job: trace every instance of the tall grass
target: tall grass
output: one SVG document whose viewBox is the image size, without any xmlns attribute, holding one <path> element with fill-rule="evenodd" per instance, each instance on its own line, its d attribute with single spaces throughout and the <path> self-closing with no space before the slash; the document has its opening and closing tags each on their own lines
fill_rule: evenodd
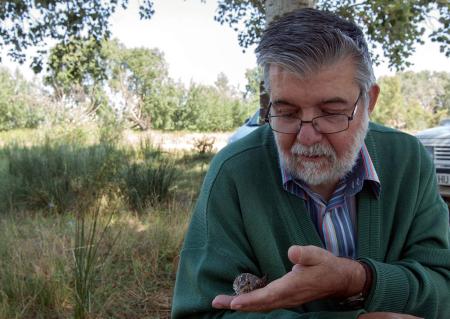
<svg viewBox="0 0 450 319">
<path fill-rule="evenodd" d="M 64 144 L 59 141 L 46 140 L 43 144 L 30 146 L 15 144 L 5 146 L 1 151 L 2 159 L 0 166 L 0 211 L 35 210 L 62 213 L 83 209 L 94 204 L 105 191 L 121 193 L 132 209 L 140 212 L 158 202 L 162 202 L 168 198 L 176 175 L 176 169 L 172 161 L 159 150 L 146 143 L 140 145 L 137 150 L 124 148 L 110 143 L 102 143 L 86 146 L 82 144 Z"/>
<path fill-rule="evenodd" d="M 186 227 L 191 204 L 181 205 L 177 201 L 154 208 L 146 215 L 121 214 L 115 215 L 101 241 L 96 247 L 97 260 L 91 257 L 90 269 L 87 274 L 88 247 L 93 247 L 86 242 L 72 240 L 76 237 L 76 218 L 73 214 L 40 216 L 27 215 L 10 217 L 4 216 L 0 217 L 0 318 L 74 318 L 75 313 L 80 318 L 156 318 L 168 318 L 169 314 L 177 257 Z M 106 225 L 110 217 L 101 215 L 97 227 L 97 237 L 102 228 L 98 225 Z M 85 236 L 89 234 L 92 219 L 86 219 Z M 80 253 L 79 261 L 75 263 L 73 252 Z M 79 267 L 80 275 L 74 275 L 74 267 Z"/>
<path fill-rule="evenodd" d="M 175 173 L 174 164 L 168 160 L 154 165 L 135 163 L 129 164 L 124 171 L 124 181 L 122 189 L 130 208 L 141 213 L 151 206 L 166 199 L 169 195 L 170 188 L 174 183 Z"/>
<path fill-rule="evenodd" d="M 105 245 L 106 234 L 109 230 L 113 214 L 108 215 L 111 216 L 105 220 L 100 217 L 100 206 L 90 214 L 84 212 L 76 215 L 75 228 L 74 249 L 73 247 L 74 265 L 75 296 L 74 319 L 86 319 L 92 311 L 91 306 L 91 298 L 93 291 L 97 274 L 104 267 L 106 259 L 116 240 L 109 244 L 110 249 L 101 255 L 99 253 L 100 246 Z"/>
<path fill-rule="evenodd" d="M 55 216 L 51 219 L 40 216 L 15 216 L 3 215 L 0 220 L 0 318 L 50 318 L 67 317 L 69 313 L 67 307 L 72 297 L 67 283 L 72 280 L 70 265 L 67 261 L 70 256 L 70 240 L 66 233 L 66 220 Z"/>
<path fill-rule="evenodd" d="M 168 318 L 178 253 L 183 239 L 191 209 L 210 158 L 189 153 L 165 153 L 154 147 L 148 140 L 132 147 L 110 142 L 78 142 L 76 137 L 65 141 L 48 139 L 34 145 L 8 144 L 0 152 L 0 194 L 1 198 L 0 231 L 0 318 L 74 318 L 143 318 Z M 132 189 L 139 197 L 129 197 Z M 117 212 L 112 218 L 109 212 Z"/>
<path fill-rule="evenodd" d="M 103 144 L 88 146 L 61 144 L 46 140 L 44 144 L 30 147 L 15 144 L 4 147 L 3 154 L 8 164 L 2 175 L 0 182 L 2 210 L 18 210 L 23 209 L 34 210 L 39 209 L 63 213 L 75 208 L 76 204 L 82 202 L 88 205 L 97 199 L 99 193 L 113 181 L 120 167 L 126 160 L 126 155 L 110 145 Z"/>
</svg>

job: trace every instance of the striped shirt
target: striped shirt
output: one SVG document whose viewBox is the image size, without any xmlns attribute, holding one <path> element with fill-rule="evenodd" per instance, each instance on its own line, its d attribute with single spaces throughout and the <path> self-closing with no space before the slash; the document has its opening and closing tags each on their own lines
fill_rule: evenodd
<svg viewBox="0 0 450 319">
<path fill-rule="evenodd" d="M 356 237 L 357 233 L 356 228 L 356 218 L 357 214 L 356 199 L 355 195 L 362 190 L 364 183 L 367 182 L 376 197 L 378 198 L 381 190 L 379 179 L 365 144 L 363 144 L 356 162 L 351 172 L 347 174 L 344 178 L 340 180 L 328 203 L 318 194 L 313 191 L 303 182 L 294 178 L 281 166 L 283 187 L 287 191 L 305 200 L 307 208 L 325 247 L 336 256 L 356 258 Z"/>
</svg>

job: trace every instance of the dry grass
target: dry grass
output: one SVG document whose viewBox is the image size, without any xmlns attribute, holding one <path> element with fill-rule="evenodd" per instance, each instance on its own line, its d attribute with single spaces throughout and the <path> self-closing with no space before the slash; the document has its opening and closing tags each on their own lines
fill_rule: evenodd
<svg viewBox="0 0 450 319">
<path fill-rule="evenodd" d="M 105 238 L 99 245 L 99 252 L 92 301 L 92 318 L 168 318 L 170 311 L 171 293 L 175 276 L 176 261 L 186 227 L 192 203 L 179 204 L 175 201 L 139 216 L 120 211 L 116 214 Z M 3 216 L 0 221 L 0 318 L 71 318 L 74 305 L 74 276 L 72 270 L 74 264 L 73 255 L 75 224 L 75 216 L 32 216 L 28 214 L 20 216 Z M 105 221 L 108 216 L 103 216 L 101 222 Z"/>
<path fill-rule="evenodd" d="M 104 223 L 113 212 L 114 216 L 105 237 L 99 244 L 91 300 L 92 309 L 89 318 L 170 318 L 171 296 L 174 282 L 178 255 L 187 226 L 190 213 L 212 154 L 197 154 L 186 151 L 177 151 L 171 155 L 181 173 L 177 178 L 176 185 L 169 200 L 150 207 L 139 214 L 129 211 L 126 205 L 120 197 L 111 198 L 103 204 L 100 223 Z M 0 318 L 73 318 L 75 304 L 74 247 L 76 213 L 60 215 L 27 211 L 19 213 L 0 215 Z"/>
<path fill-rule="evenodd" d="M 124 135 L 124 142 L 134 144 L 143 139 L 144 138 L 150 138 L 153 142 L 164 150 L 173 152 L 182 151 L 195 152 L 196 150 L 195 142 L 202 139 L 209 138 L 214 140 L 212 151 L 216 152 L 225 146 L 229 137 L 232 133 L 231 132 L 213 133 L 171 132 L 164 132 L 153 130 L 149 130 L 148 132 L 140 133 L 133 131 L 126 131 Z"/>
</svg>

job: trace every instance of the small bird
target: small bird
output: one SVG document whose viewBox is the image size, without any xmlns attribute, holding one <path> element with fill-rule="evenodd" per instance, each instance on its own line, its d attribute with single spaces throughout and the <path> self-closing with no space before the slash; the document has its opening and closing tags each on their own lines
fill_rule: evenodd
<svg viewBox="0 0 450 319">
<path fill-rule="evenodd" d="M 237 296 L 238 295 L 244 294 L 263 287 L 267 285 L 268 284 L 267 275 L 264 275 L 261 279 L 257 276 L 250 273 L 242 273 L 236 277 L 233 283 L 233 288 Z"/>
</svg>

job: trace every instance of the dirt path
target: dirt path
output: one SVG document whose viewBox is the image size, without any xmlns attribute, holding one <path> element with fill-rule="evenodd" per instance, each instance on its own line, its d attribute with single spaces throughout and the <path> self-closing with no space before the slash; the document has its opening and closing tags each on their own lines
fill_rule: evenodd
<svg viewBox="0 0 450 319">
<path fill-rule="evenodd" d="M 198 150 L 195 145 L 202 140 L 213 142 L 213 151 L 217 151 L 224 147 L 227 143 L 227 141 L 232 132 L 220 133 L 196 133 L 174 132 L 164 132 L 151 130 L 151 131 L 143 133 L 138 133 L 131 131 L 126 131 L 126 141 L 133 144 L 144 138 L 149 137 L 155 146 L 160 146 L 163 150 L 170 151 L 177 151 L 181 150 L 192 151 Z"/>
</svg>

